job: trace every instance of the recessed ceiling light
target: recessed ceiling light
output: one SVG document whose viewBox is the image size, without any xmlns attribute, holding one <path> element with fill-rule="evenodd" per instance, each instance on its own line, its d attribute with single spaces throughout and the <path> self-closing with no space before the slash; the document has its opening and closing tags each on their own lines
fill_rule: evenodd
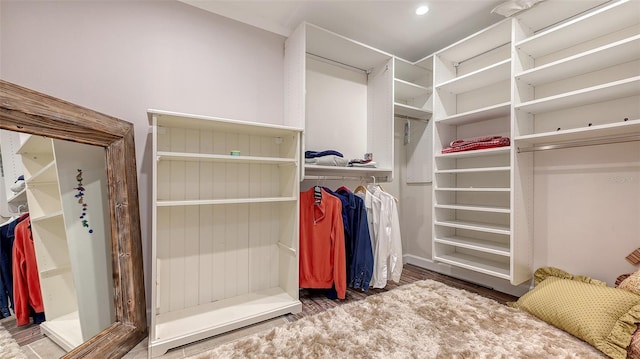
<svg viewBox="0 0 640 359">
<path fill-rule="evenodd" d="M 422 5 L 418 7 L 417 7 L 415 12 L 416 12 L 417 15 L 422 15 L 426 14 L 429 10 L 429 7 L 426 5 Z"/>
</svg>

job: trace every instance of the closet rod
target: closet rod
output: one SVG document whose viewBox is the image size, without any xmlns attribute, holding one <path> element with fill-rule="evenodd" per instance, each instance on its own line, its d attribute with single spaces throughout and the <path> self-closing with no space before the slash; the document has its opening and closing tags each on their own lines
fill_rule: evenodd
<svg viewBox="0 0 640 359">
<path fill-rule="evenodd" d="M 344 63 L 331 59 L 318 55 L 308 52 L 306 52 L 306 54 L 313 58 L 314 58 L 319 61 L 331 64 L 338 65 L 344 68 L 351 70 L 355 70 L 366 73 L 367 75 L 370 71 Z"/>
<path fill-rule="evenodd" d="M 563 19 L 554 23 L 548 25 L 542 28 L 538 29 L 533 32 L 533 36 L 548 29 L 573 20 L 584 15 L 585 14 L 594 10 L 598 8 L 601 8 L 606 6 L 613 1 L 609 0 L 602 4 L 597 5 L 587 9 L 568 18 Z M 517 15 L 521 12 L 516 13 L 518 14 L 511 15 L 513 16 Z M 539 4 L 537 2 L 534 6 Z M 524 12 L 529 9 L 525 9 Z"/>
<path fill-rule="evenodd" d="M 412 120 L 425 122 L 428 123 L 429 121 L 429 119 L 421 118 L 405 115 L 396 115 L 393 117 L 400 119 Z"/>
<path fill-rule="evenodd" d="M 481 53 L 472 56 L 468 58 L 458 62 L 454 62 L 453 66 L 457 68 L 458 67 L 462 64 L 466 62 L 476 58 L 493 51 L 506 45 L 510 44 L 510 41 L 496 46 Z"/>
<path fill-rule="evenodd" d="M 636 141 L 640 141 L 640 135 L 632 135 L 630 136 L 616 137 L 591 140 L 578 141 L 560 144 L 552 144 L 536 146 L 522 148 L 518 147 L 518 152 L 528 152 L 548 150 L 561 149 L 567 148 L 588 146 L 618 143 L 631 142 Z"/>
<path fill-rule="evenodd" d="M 367 182 L 367 180 L 373 178 L 377 181 L 381 180 L 385 182 L 388 180 L 388 176 L 355 176 L 357 175 L 349 176 L 323 176 L 305 175 L 304 180 L 358 180 L 362 181 Z"/>
</svg>

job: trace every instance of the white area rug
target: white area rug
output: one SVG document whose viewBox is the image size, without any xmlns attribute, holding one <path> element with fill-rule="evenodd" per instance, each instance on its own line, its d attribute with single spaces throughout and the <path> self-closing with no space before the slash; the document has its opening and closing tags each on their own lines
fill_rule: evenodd
<svg viewBox="0 0 640 359">
<path fill-rule="evenodd" d="M 519 310 L 502 305 L 492 300 L 430 280 L 423 280 L 377 295 L 371 296 L 359 302 L 351 303 L 254 335 L 225 344 L 210 351 L 191 357 L 200 359 L 207 358 L 380 358 L 410 358 L 501 358 L 508 359 L 521 358 L 542 359 L 557 358 L 568 359 L 605 358 L 603 354 L 588 344 Z"/>
<path fill-rule="evenodd" d="M 26 359 L 27 357 L 22 351 L 20 347 L 7 330 L 0 324 L 0 359 Z"/>
</svg>

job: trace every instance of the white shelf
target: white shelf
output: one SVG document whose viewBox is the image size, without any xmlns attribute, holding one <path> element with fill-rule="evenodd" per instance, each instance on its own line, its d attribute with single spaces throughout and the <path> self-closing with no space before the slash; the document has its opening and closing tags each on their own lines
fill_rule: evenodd
<svg viewBox="0 0 640 359">
<path fill-rule="evenodd" d="M 22 204 L 27 204 L 26 188 L 15 194 L 7 200 L 8 203 L 17 205 Z"/>
<path fill-rule="evenodd" d="M 420 108 L 396 102 L 394 105 L 394 112 L 395 116 L 408 116 L 424 120 L 431 118 L 432 112 L 431 110 L 427 110 Z"/>
<path fill-rule="evenodd" d="M 479 205 L 453 204 L 436 204 L 433 208 L 440 209 L 448 209 L 457 210 L 474 211 L 495 213 L 511 213 L 510 208 L 506 207 L 495 206 Z"/>
<path fill-rule="evenodd" d="M 508 81 L 511 75 L 510 72 L 511 59 L 507 59 L 491 65 L 462 76 L 453 79 L 435 86 L 438 91 L 444 91 L 455 94 L 459 94 L 467 92 L 500 82 L 504 81 Z"/>
<path fill-rule="evenodd" d="M 439 221 L 437 220 L 433 222 L 437 226 L 444 226 L 446 227 L 473 230 L 490 233 L 494 233 L 499 234 L 508 235 L 510 234 L 510 230 L 508 226 L 478 222 L 463 221 L 455 220 L 447 220 Z"/>
<path fill-rule="evenodd" d="M 320 165 L 309 165 L 305 164 L 305 176 L 366 176 L 385 177 L 390 175 L 392 171 L 391 169 L 377 168 L 355 167 L 322 166 Z"/>
<path fill-rule="evenodd" d="M 424 79 L 425 73 L 432 73 L 432 63 L 430 62 L 425 65 L 424 63 L 420 64 L 412 64 L 405 60 L 395 57 L 394 78 L 412 83 L 419 83 Z"/>
<path fill-rule="evenodd" d="M 486 188 L 479 187 L 469 188 L 444 187 L 443 187 L 438 187 L 440 188 L 435 188 L 435 191 L 440 191 L 463 192 L 509 192 L 512 190 L 509 188 L 498 188 L 494 187 Z"/>
<path fill-rule="evenodd" d="M 416 98 L 422 96 L 428 96 L 428 94 L 432 92 L 432 89 L 406 81 L 395 78 L 394 81 L 394 95 L 396 99 L 409 99 Z"/>
<path fill-rule="evenodd" d="M 515 109 L 527 112 L 533 114 L 537 114 L 590 104 L 608 101 L 614 99 L 628 97 L 640 94 L 640 75 L 634 77 L 608 83 L 544 98 L 525 102 L 515 106 Z"/>
<path fill-rule="evenodd" d="M 63 213 L 62 209 L 51 213 L 48 213 L 45 215 L 37 217 L 31 217 L 31 222 L 35 224 L 36 223 L 48 221 L 57 220 L 62 221 L 63 219 Z M 63 224 L 61 221 L 61 225 Z"/>
<path fill-rule="evenodd" d="M 363 70 L 371 69 L 384 63 L 393 57 L 391 54 L 386 53 L 364 44 L 350 39 L 343 36 L 308 23 L 306 25 L 306 53 L 314 55 Z"/>
<path fill-rule="evenodd" d="M 157 158 L 160 161 L 174 161 L 197 162 L 216 162 L 227 163 L 268 164 L 272 164 L 276 165 L 285 164 L 295 165 L 297 161 L 293 158 L 264 157 L 254 156 L 248 156 L 240 155 L 242 156 L 222 155 L 210 154 L 188 153 L 158 151 Z"/>
<path fill-rule="evenodd" d="M 159 346 L 162 353 L 169 343 L 173 347 L 186 344 L 235 329 L 263 320 L 293 312 L 299 312 L 302 306 L 299 300 L 290 296 L 277 287 L 263 290 L 177 311 L 160 314 L 156 315 L 156 337 L 150 339 L 150 346 L 154 357 L 153 349 Z"/>
<path fill-rule="evenodd" d="M 44 278 L 48 278 L 64 274 L 70 273 L 72 269 L 70 264 L 69 264 L 65 266 L 61 266 L 54 268 L 43 270 L 40 271 L 40 277 L 44 279 Z"/>
<path fill-rule="evenodd" d="M 484 258 L 456 252 L 451 254 L 442 254 L 434 256 L 435 260 L 482 273 L 505 279 L 511 279 L 510 273 L 509 264 L 489 260 Z"/>
<path fill-rule="evenodd" d="M 263 135 L 276 137 L 290 135 L 292 130 L 301 130 L 285 126 L 269 124 L 258 124 L 251 122 L 208 116 L 190 114 L 168 111 L 151 109 L 147 111 L 150 122 L 154 114 L 157 115 L 159 127 L 173 127 L 187 129 L 205 130 L 243 134 L 253 133 L 257 130 Z"/>
<path fill-rule="evenodd" d="M 528 28 L 536 32 L 550 28 L 564 22 L 573 17 L 577 17 L 576 14 L 581 14 L 587 11 L 595 8 L 611 0 L 585 0 L 575 1 L 553 0 L 545 0 L 547 1 L 537 3 L 531 8 L 513 16 L 520 22 L 521 22 Z"/>
<path fill-rule="evenodd" d="M 61 346 L 64 350 L 69 351 L 73 349 L 84 342 L 82 338 L 79 315 L 77 311 L 52 319 L 46 318 L 48 319 L 40 324 L 40 329 L 42 330 L 43 334 L 49 337 L 56 343 Z"/>
<path fill-rule="evenodd" d="M 503 256 L 510 256 L 509 244 L 472 238 L 459 236 L 449 236 L 447 237 L 434 238 L 435 242 L 463 248 L 475 250 L 481 252 L 490 253 Z"/>
<path fill-rule="evenodd" d="M 534 58 L 537 58 L 575 45 L 585 41 L 635 25 L 640 24 L 640 16 L 638 16 L 640 9 L 640 2 L 635 1 L 623 1 L 614 3 L 566 22 L 530 37 L 516 44 L 515 48 L 524 52 Z"/>
<path fill-rule="evenodd" d="M 469 158 L 487 156 L 502 154 L 510 154 L 511 146 L 504 146 L 502 147 L 476 150 L 468 151 L 464 151 L 449 153 L 441 153 L 435 154 L 435 158 Z"/>
<path fill-rule="evenodd" d="M 511 102 L 505 102 L 499 104 L 493 105 L 475 110 L 462 113 L 446 117 L 436 120 L 437 123 L 443 123 L 449 125 L 459 125 L 491 119 L 509 116 Z"/>
<path fill-rule="evenodd" d="M 440 51 L 437 55 L 450 61 L 458 63 L 486 52 L 488 50 L 496 48 L 508 44 L 511 40 L 510 33 L 511 22 L 506 19 L 479 32 L 459 41 Z"/>
<path fill-rule="evenodd" d="M 636 35 L 631 37 L 590 50 L 516 74 L 515 78 L 519 81 L 535 86 L 567 78 L 635 60 L 640 59 L 640 35 Z"/>
<path fill-rule="evenodd" d="M 514 137 L 514 146 L 521 147 L 552 143 L 555 144 L 566 143 L 572 141 L 587 140 L 591 140 L 610 137 L 621 136 L 640 133 L 640 118 L 634 120 L 622 121 L 620 122 L 573 129 L 563 130 L 555 132 L 543 133 Z"/>
<path fill-rule="evenodd" d="M 34 174 L 30 178 L 26 178 L 26 182 L 27 186 L 38 184 L 50 184 L 52 183 L 57 184 L 57 175 L 56 171 L 55 162 L 50 162 L 50 163 Z"/>
<path fill-rule="evenodd" d="M 257 198 L 239 198 L 221 199 L 199 200 L 157 200 L 157 206 L 160 207 L 190 206 L 213 205 L 242 204 L 257 203 L 291 202 L 296 201 L 297 197 L 261 197 Z"/>
<path fill-rule="evenodd" d="M 51 139 L 42 136 L 34 135 L 30 135 L 21 146 L 18 150 L 17 154 L 23 155 L 30 154 L 51 153 L 53 152 Z"/>
<path fill-rule="evenodd" d="M 510 166 L 504 166 L 502 167 L 480 167 L 472 168 L 450 169 L 436 170 L 435 173 L 438 174 L 451 174 L 472 173 L 495 172 L 510 172 Z"/>
</svg>

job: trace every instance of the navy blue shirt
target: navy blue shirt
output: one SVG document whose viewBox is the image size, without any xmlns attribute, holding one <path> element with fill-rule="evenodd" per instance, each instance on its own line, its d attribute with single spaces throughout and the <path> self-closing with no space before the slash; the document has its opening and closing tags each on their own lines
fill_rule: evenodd
<svg viewBox="0 0 640 359">
<path fill-rule="evenodd" d="M 324 188 L 328 193 L 340 199 L 342 203 L 342 213 L 345 235 L 345 247 L 347 270 L 347 286 L 354 288 L 360 288 L 365 291 L 369 290 L 369 286 L 372 277 L 374 260 L 372 247 L 365 204 L 363 200 L 344 187 L 339 188 L 335 193 L 329 189 Z"/>
</svg>

